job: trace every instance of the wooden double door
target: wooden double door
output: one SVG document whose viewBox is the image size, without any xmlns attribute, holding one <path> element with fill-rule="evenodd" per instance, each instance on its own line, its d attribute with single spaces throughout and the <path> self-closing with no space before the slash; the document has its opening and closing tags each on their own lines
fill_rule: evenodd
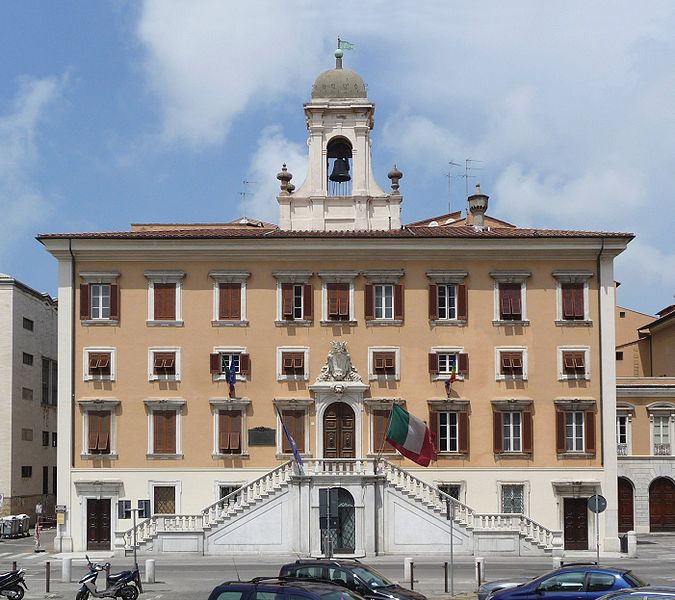
<svg viewBox="0 0 675 600">
<path fill-rule="evenodd" d="M 336 402 L 329 405 L 324 413 L 323 422 L 323 434 L 324 458 L 356 458 L 355 437 L 355 415 L 353 409 L 347 404 L 343 402 Z"/>
<path fill-rule="evenodd" d="M 588 510 L 587 506 L 588 498 L 564 498 L 564 548 L 567 550 L 588 550 Z"/>
<path fill-rule="evenodd" d="M 649 500 L 650 532 L 670 532 L 675 531 L 675 484 L 669 479 L 661 477 L 654 480 L 649 487 Z"/>
<path fill-rule="evenodd" d="M 111 550 L 111 499 L 96 499 L 88 498 L 86 502 L 87 518 L 87 550 Z"/>
</svg>

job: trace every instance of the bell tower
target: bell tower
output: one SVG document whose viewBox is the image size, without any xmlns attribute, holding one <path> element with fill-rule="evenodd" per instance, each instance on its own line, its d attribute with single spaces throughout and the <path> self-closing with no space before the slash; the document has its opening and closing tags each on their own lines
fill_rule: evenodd
<svg viewBox="0 0 675 600">
<path fill-rule="evenodd" d="M 403 175 L 395 168 L 389 175 L 392 180 L 392 190 L 387 194 L 379 187 L 372 172 L 370 132 L 373 128 L 375 105 L 368 99 L 363 79 L 353 70 L 343 68 L 343 50 L 339 49 L 335 52 L 336 68 L 320 73 L 313 86 L 310 101 L 304 104 L 308 133 L 309 160 L 306 180 L 297 191 L 290 182 L 291 174 L 284 168 L 277 176 L 281 183 L 281 191 L 277 199 L 280 207 L 279 226 L 285 230 L 327 231 L 336 230 L 380 230 L 399 229 L 401 225 L 400 212 L 402 197 L 398 189 L 398 181 Z"/>
</svg>

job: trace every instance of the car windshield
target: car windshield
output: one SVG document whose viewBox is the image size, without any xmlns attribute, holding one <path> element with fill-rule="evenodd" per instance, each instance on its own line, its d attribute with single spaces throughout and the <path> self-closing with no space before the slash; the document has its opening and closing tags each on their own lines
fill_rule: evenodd
<svg viewBox="0 0 675 600">
<path fill-rule="evenodd" d="M 627 571 L 629 572 L 624 573 L 624 579 L 633 587 L 641 587 L 649 585 L 642 580 L 636 575 L 631 571 Z"/>
<path fill-rule="evenodd" d="M 319 591 L 317 592 L 322 600 L 364 600 L 360 597 L 344 589 L 339 589 L 341 590 Z"/>
<path fill-rule="evenodd" d="M 373 569 L 362 567 L 354 567 L 351 571 L 368 585 L 373 588 L 382 587 L 386 587 L 394 585 L 394 584 L 381 574 Z"/>
</svg>

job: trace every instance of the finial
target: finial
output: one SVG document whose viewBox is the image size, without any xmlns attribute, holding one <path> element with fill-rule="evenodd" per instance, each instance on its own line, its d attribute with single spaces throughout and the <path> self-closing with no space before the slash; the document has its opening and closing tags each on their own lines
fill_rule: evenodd
<svg viewBox="0 0 675 600">
<path fill-rule="evenodd" d="M 398 170 L 395 164 L 392 170 L 388 173 L 388 177 L 391 181 L 392 193 L 397 194 L 399 193 L 399 181 L 403 176 L 402 171 Z"/>
<path fill-rule="evenodd" d="M 476 188 L 476 192 L 474 192 L 478 195 L 482 194 L 481 193 L 480 183 L 478 182 L 477 181 L 475 188 Z"/>
<path fill-rule="evenodd" d="M 289 183 L 292 178 L 292 175 L 287 169 L 286 163 L 283 163 L 281 172 L 278 173 L 276 177 L 280 182 L 280 186 L 282 193 L 284 192 L 289 193 Z"/>
<path fill-rule="evenodd" d="M 344 52 L 341 48 L 337 48 L 334 53 L 336 60 L 336 69 L 342 69 L 342 60 L 344 53 Z"/>
</svg>

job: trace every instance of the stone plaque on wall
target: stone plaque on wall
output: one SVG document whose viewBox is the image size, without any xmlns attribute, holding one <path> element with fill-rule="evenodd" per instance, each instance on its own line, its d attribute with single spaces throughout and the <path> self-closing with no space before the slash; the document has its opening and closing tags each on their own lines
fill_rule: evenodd
<svg viewBox="0 0 675 600">
<path fill-rule="evenodd" d="M 276 431 L 272 428 L 260 426 L 248 430 L 248 446 L 276 446 Z"/>
</svg>

